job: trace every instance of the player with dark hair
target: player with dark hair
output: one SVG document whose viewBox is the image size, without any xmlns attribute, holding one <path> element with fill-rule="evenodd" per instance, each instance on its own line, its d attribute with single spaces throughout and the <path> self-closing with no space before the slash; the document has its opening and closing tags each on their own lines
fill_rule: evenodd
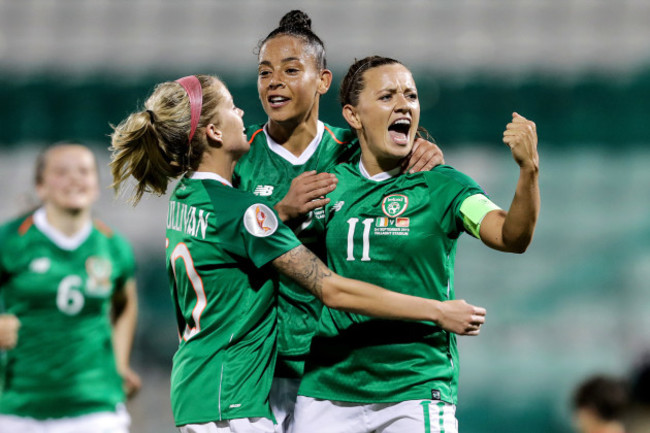
<svg viewBox="0 0 650 433">
<path fill-rule="evenodd" d="M 276 324 L 277 270 L 295 281 L 329 307 L 380 317 L 433 322 L 450 331 L 466 335 L 478 335 L 486 311 L 459 301 L 440 302 L 401 294 L 332 273 L 318 258 L 301 244 L 290 229 L 279 220 L 275 211 L 257 196 L 231 187 L 234 165 L 249 148 L 242 121 L 243 112 L 236 107 L 225 85 L 214 76 L 198 75 L 159 84 L 145 103 L 146 109 L 132 114 L 115 128 L 112 138 L 113 158 L 111 163 L 116 189 L 131 175 L 137 180 L 135 201 L 145 192 L 164 193 L 170 180 L 182 175 L 171 196 L 168 209 L 166 246 L 168 275 L 177 318 L 180 341 L 173 361 L 171 399 L 176 424 L 186 433 L 225 432 L 274 432 L 273 417 L 268 399 L 276 358 Z"/>
<path fill-rule="evenodd" d="M 515 113 L 504 134 L 503 141 L 509 146 L 520 171 L 516 192 L 508 213 L 495 205 L 472 179 L 448 166 L 439 166 L 430 171 L 411 174 L 400 173 L 400 162 L 411 150 L 419 125 L 420 109 L 416 85 L 410 71 L 396 60 L 375 56 L 354 62 L 341 84 L 341 99 L 344 117 L 360 138 L 361 156 L 352 162 L 339 165 L 331 172 L 339 178 L 337 188 L 329 194 L 330 202 L 314 215 L 325 222 L 328 263 L 336 272 L 407 294 L 443 301 L 455 299 L 453 271 L 457 238 L 466 231 L 494 250 L 523 253 L 531 242 L 539 211 L 537 136 L 534 123 Z M 458 432 L 455 414 L 459 366 L 455 335 L 431 323 L 380 320 L 357 314 L 340 312 L 325 307 L 308 357 L 295 411 L 295 431 L 315 433 L 426 432 Z"/>
<path fill-rule="evenodd" d="M 623 380 L 609 376 L 597 375 L 584 380 L 576 389 L 573 399 L 573 409 L 576 428 L 579 433 L 625 433 L 624 420 L 629 404 L 629 391 L 627 385 Z"/>
<path fill-rule="evenodd" d="M 328 70 L 324 42 L 311 30 L 311 20 L 303 11 L 293 10 L 283 16 L 277 28 L 272 31 L 259 44 L 257 92 L 269 120 L 265 123 L 248 127 L 247 132 L 251 145 L 251 151 L 242 157 L 235 170 L 235 182 L 238 186 L 270 201 L 282 219 L 292 227 L 300 240 L 311 250 L 324 259 L 324 244 L 318 240 L 322 235 L 322 231 L 309 212 L 330 202 L 325 196 L 336 187 L 336 177 L 326 172 L 339 163 L 348 161 L 359 153 L 358 141 L 353 131 L 323 123 L 319 118 L 320 98 L 329 90 L 332 80 L 332 72 Z M 278 342 L 279 358 L 271 395 L 271 405 L 280 425 L 287 431 L 306 357 L 322 306 L 320 301 L 306 293 L 292 281 L 281 276 L 278 315 L 279 329 Z M 403 167 L 414 171 L 427 170 L 443 162 L 442 154 L 437 146 L 424 140 L 418 140 L 411 154 L 403 160 Z"/>
<path fill-rule="evenodd" d="M 38 157 L 36 169 L 36 189 L 43 205 L 35 211 L 0 226 L 0 305 L 4 306 L 5 314 L 0 316 L 0 349 L 5 349 L 0 406 L 0 432 L 92 433 L 127 433 L 130 421 L 124 408 L 125 392 L 132 395 L 140 386 L 140 378 L 130 369 L 129 358 L 137 317 L 137 303 L 132 249 L 124 238 L 101 222 L 92 218 L 91 209 L 99 193 L 96 162 L 92 152 L 84 146 L 75 144 L 60 144 L 48 148 Z"/>
<path fill-rule="evenodd" d="M 641 358 L 633 370 L 630 380 L 630 413 L 626 421 L 627 433 L 647 433 L 650 429 L 650 353 L 646 353 Z"/>
</svg>

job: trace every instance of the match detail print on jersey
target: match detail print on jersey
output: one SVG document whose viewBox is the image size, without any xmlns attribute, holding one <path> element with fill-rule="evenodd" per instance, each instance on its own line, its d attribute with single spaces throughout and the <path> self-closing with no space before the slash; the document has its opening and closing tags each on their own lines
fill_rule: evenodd
<svg viewBox="0 0 650 433">
<path fill-rule="evenodd" d="M 245 211 L 243 219 L 244 225 L 247 231 L 254 236 L 259 237 L 264 237 L 272 235 L 278 229 L 278 221 L 274 212 L 267 206 L 260 203 L 250 205 L 246 211 Z"/>
</svg>

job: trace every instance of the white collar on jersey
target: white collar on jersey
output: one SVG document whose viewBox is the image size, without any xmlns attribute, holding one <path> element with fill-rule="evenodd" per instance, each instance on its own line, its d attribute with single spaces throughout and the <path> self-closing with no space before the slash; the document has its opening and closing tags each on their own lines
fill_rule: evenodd
<svg viewBox="0 0 650 433">
<path fill-rule="evenodd" d="M 375 181 L 381 181 L 389 179 L 399 174 L 401 170 L 400 166 L 386 172 L 381 172 L 377 174 L 372 176 L 368 173 L 363 164 L 361 158 L 359 161 L 359 168 L 361 175 L 370 180 Z"/>
<path fill-rule="evenodd" d="M 218 181 L 232 187 L 232 183 L 227 180 L 221 176 L 213 172 L 192 172 L 189 177 L 195 180 L 201 180 L 210 179 Z"/>
<path fill-rule="evenodd" d="M 323 122 L 319 120 L 317 124 L 317 134 L 299 157 L 297 157 L 272 139 L 269 134 L 267 128 L 268 124 L 265 124 L 263 128 L 266 138 L 267 144 L 272 151 L 293 165 L 302 165 L 306 163 L 316 151 L 322 139 L 324 131 L 324 126 Z"/>
<path fill-rule="evenodd" d="M 35 211 L 33 219 L 35 226 L 58 247 L 64 250 L 72 251 L 79 247 L 89 236 L 92 230 L 92 221 L 88 221 L 77 233 L 71 236 L 66 235 L 51 225 L 47 220 L 45 208 L 41 207 Z"/>
</svg>

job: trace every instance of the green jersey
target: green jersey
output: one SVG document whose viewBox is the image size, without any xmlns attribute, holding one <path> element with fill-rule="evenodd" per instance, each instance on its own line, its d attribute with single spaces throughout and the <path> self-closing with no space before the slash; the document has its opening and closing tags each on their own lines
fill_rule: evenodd
<svg viewBox="0 0 650 433">
<path fill-rule="evenodd" d="M 232 188 L 224 179 L 213 173 L 196 172 L 178 183 L 171 197 L 168 208 L 166 249 L 167 267 L 180 336 L 179 347 L 173 359 L 171 382 L 171 400 L 176 426 L 238 418 L 261 417 L 273 419 L 268 400 L 276 357 L 276 318 L 277 274 L 267 264 L 300 244 L 293 232 L 279 221 L 273 210 L 253 194 Z"/>
<path fill-rule="evenodd" d="M 319 121 L 316 136 L 301 155 L 297 157 L 275 142 L 268 134 L 264 125 L 255 125 L 248 128 L 247 132 L 251 146 L 250 151 L 237 163 L 235 171 L 235 182 L 240 188 L 266 198 L 273 205 L 280 201 L 288 192 L 293 179 L 304 172 L 314 170 L 321 172 L 328 171 L 341 162 L 347 162 L 358 153 L 358 145 L 355 134 L 351 130 L 332 127 Z M 322 308 L 322 303 L 286 277 L 281 276 L 280 294 L 278 306 L 278 348 L 279 356 L 277 376 L 284 377 L 302 377 L 304 360 Z M 325 256 L 324 242 L 317 242 L 322 235 L 322 231 L 309 214 L 307 218 L 294 230 L 302 243 L 324 260 Z"/>
<path fill-rule="evenodd" d="M 464 229 L 460 208 L 465 198 L 484 193 L 472 179 L 448 166 L 439 166 L 428 172 L 398 175 L 399 169 L 370 179 L 358 162 L 339 165 L 333 172 L 339 180 L 337 187 L 329 196 L 332 201 L 315 215 L 325 221 L 328 264 L 337 274 L 376 284 L 397 292 L 443 301 L 454 299 L 453 272 L 457 239 Z M 363 403 L 396 402 L 414 399 L 437 399 L 456 404 L 459 365 L 455 335 L 445 331 L 432 323 L 382 320 L 334 310 L 325 307 L 308 358 L 299 394 L 322 399 Z"/>
<path fill-rule="evenodd" d="M 0 413 L 39 419 L 70 417 L 96 412 L 115 410 L 116 405 L 124 401 L 121 379 L 117 373 L 111 337 L 110 310 L 111 298 L 116 291 L 124 289 L 125 283 L 134 276 L 134 260 L 131 247 L 123 237 L 97 221 L 91 222 L 72 238 L 66 237 L 48 224 L 43 208 L 34 213 L 12 221 L 0 227 L 0 295 L 6 312 L 17 316 L 21 323 L 17 346 L 5 353 L 4 387 L 0 395 Z"/>
</svg>

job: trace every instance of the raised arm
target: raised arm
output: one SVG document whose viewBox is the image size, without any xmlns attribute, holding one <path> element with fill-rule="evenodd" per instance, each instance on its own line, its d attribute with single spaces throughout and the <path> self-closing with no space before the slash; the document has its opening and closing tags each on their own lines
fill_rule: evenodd
<svg viewBox="0 0 650 433">
<path fill-rule="evenodd" d="M 467 304 L 463 299 L 443 302 L 397 293 L 372 284 L 340 276 L 332 271 L 319 259 L 305 247 L 300 245 L 271 262 L 281 272 L 293 279 L 329 307 L 345 311 L 389 319 L 414 320 L 431 321 L 448 331 L 463 335 L 479 335 L 481 325 L 485 322 L 486 309 Z"/>
<path fill-rule="evenodd" d="M 489 212 L 482 221 L 480 228 L 480 238 L 488 246 L 497 250 L 516 253 L 523 253 L 531 243 L 540 208 L 540 196 L 538 180 L 539 164 L 539 158 L 537 150 L 537 135 L 535 123 L 514 112 L 513 119 L 507 126 L 503 134 L 503 141 L 510 147 L 513 157 L 520 168 L 520 172 L 514 197 L 508 211 L 496 210 Z"/>
</svg>

